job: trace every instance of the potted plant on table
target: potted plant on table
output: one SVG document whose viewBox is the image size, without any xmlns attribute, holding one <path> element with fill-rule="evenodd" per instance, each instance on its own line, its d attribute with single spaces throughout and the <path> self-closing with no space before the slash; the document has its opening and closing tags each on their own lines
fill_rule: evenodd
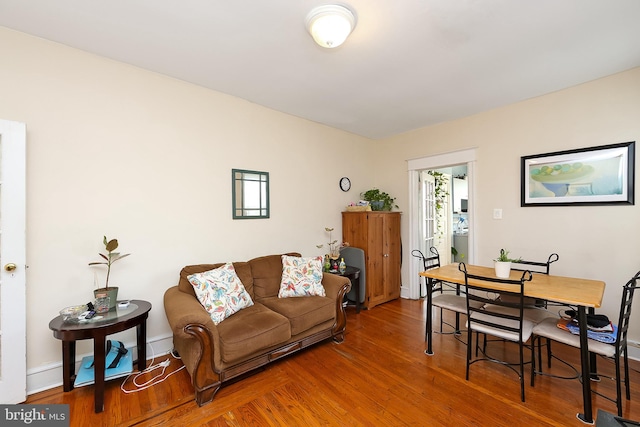
<svg viewBox="0 0 640 427">
<path fill-rule="evenodd" d="M 361 197 L 365 200 L 369 202 L 373 211 L 391 211 L 394 207 L 398 209 L 398 206 L 394 204 L 396 198 L 392 198 L 387 192 L 383 192 L 376 188 L 374 188 L 361 193 Z"/>
<path fill-rule="evenodd" d="M 496 276 L 499 278 L 509 278 L 510 274 L 511 264 L 513 262 L 518 262 L 522 258 L 514 259 L 509 258 L 509 251 L 501 248 L 500 255 L 494 261 L 494 265 Z"/>
<path fill-rule="evenodd" d="M 109 282 L 111 266 L 113 263 L 130 255 L 131 254 L 121 254 L 117 252 L 113 252 L 118 248 L 118 243 L 117 239 L 108 240 L 106 236 L 103 236 L 103 242 L 107 254 L 98 253 L 105 261 L 92 262 L 88 264 L 89 266 L 100 265 L 107 265 L 107 272 L 105 284 L 105 287 L 94 290 L 94 296 L 101 294 L 106 294 L 109 298 L 109 309 L 115 307 L 117 300 L 118 287 L 109 286 Z"/>
</svg>

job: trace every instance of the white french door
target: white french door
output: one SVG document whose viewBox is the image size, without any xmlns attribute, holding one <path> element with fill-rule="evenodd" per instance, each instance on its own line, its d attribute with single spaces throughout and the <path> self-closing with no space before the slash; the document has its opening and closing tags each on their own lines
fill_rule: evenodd
<svg viewBox="0 0 640 427">
<path fill-rule="evenodd" d="M 421 205 L 421 219 L 420 223 L 422 236 L 420 249 L 426 257 L 430 256 L 429 248 L 436 245 L 435 239 L 436 219 L 435 208 L 436 204 L 435 193 L 435 178 L 426 171 L 422 171 L 420 175 L 421 181 L 420 195 Z"/>
<path fill-rule="evenodd" d="M 435 208 L 436 204 L 435 193 L 435 178 L 425 170 L 420 172 L 419 204 L 420 212 L 419 218 L 420 242 L 419 249 L 425 257 L 431 257 L 430 248 L 436 245 L 435 239 L 436 219 Z M 420 280 L 420 296 L 426 295 L 426 280 Z"/>
<path fill-rule="evenodd" d="M 0 404 L 20 403 L 26 401 L 26 242 L 26 125 L 22 123 L 0 120 L 0 336 Z"/>
</svg>

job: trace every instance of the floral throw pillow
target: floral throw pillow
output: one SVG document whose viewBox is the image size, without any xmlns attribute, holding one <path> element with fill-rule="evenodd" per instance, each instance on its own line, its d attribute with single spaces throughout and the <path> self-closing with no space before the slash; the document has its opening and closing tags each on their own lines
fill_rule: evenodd
<svg viewBox="0 0 640 427">
<path fill-rule="evenodd" d="M 216 325 L 228 317 L 242 309 L 253 305 L 253 301 L 237 275 L 234 267 L 232 263 L 228 263 L 216 269 L 201 273 L 189 275 L 187 278 L 194 288 L 197 298 L 207 311 Z"/>
<path fill-rule="evenodd" d="M 283 270 L 280 288 L 278 296 L 280 298 L 310 296 L 325 296 L 325 290 L 322 284 L 322 256 L 308 258 L 283 255 L 282 258 Z"/>
</svg>

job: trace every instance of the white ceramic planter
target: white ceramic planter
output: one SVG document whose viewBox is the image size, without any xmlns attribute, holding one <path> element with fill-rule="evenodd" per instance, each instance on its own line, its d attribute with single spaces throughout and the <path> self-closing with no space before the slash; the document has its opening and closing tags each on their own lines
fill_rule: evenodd
<svg viewBox="0 0 640 427">
<path fill-rule="evenodd" d="M 494 261 L 495 272 L 497 277 L 500 278 L 509 278 L 510 274 L 511 264 L 511 262 L 504 262 Z"/>
</svg>

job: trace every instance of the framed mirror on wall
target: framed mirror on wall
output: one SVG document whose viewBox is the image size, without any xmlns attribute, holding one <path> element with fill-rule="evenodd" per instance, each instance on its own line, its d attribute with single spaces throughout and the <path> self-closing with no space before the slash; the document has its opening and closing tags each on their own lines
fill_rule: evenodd
<svg viewBox="0 0 640 427">
<path fill-rule="evenodd" d="M 232 169 L 232 197 L 233 219 L 252 219 L 269 218 L 270 214 L 269 209 L 269 173 L 265 172 L 248 170 Z"/>
</svg>

